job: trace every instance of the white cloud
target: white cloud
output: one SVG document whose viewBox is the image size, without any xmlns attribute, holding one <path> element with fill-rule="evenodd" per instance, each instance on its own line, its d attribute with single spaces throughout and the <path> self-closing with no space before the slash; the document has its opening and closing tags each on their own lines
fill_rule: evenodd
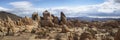
<svg viewBox="0 0 120 40">
<path fill-rule="evenodd" d="M 116 2 L 118 0 L 107 0 L 107 1 L 99 5 L 100 9 L 99 7 L 98 12 L 109 13 L 113 13 L 118 10 L 120 10 L 120 3 Z"/>
<path fill-rule="evenodd" d="M 113 14 L 115 12 L 119 14 L 120 14 L 119 10 L 120 12 L 120 4 L 119 0 L 108 0 L 100 4 L 92 5 L 81 6 L 73 7 L 66 7 L 68 6 L 64 7 L 60 7 L 48 8 L 38 8 L 34 7 L 32 3 L 27 1 L 11 2 L 12 3 L 8 3 L 14 7 L 11 9 L 10 8 L 11 12 L 12 12 L 18 15 L 23 16 L 29 16 L 34 12 L 39 12 L 40 14 L 45 10 L 47 10 L 51 12 L 51 13 L 57 15 L 55 16 L 59 16 L 61 11 L 62 11 L 68 16 L 73 16 L 71 17 L 76 16 L 90 16 L 87 14 L 94 13 L 92 14 L 97 13 L 95 14 L 100 13 L 112 13 Z M 0 9 L 1 9 L 4 10 L 2 9 L 6 10 L 8 8 L 4 8 L 0 7 Z"/>
<path fill-rule="evenodd" d="M 20 1 L 18 2 L 11 2 L 10 4 L 16 8 L 28 8 L 32 6 L 32 4 L 30 2 L 26 1 Z"/>
<path fill-rule="evenodd" d="M 98 16 L 101 12 L 102 14 L 102 15 L 106 16 L 102 13 L 107 13 L 108 14 L 109 12 L 109 15 L 114 15 L 110 17 L 112 17 L 115 18 L 115 17 L 113 17 L 113 16 L 117 14 L 120 15 L 120 11 L 119 13 L 120 9 L 120 1 L 119 3 L 120 0 L 108 0 L 100 4 L 92 5 L 85 6 L 73 7 L 63 7 L 51 8 L 53 12 L 57 12 L 56 13 L 60 11 L 61 11 L 65 12 L 68 16 L 83 16 L 81 15 L 90 16 L 86 14 L 94 13 L 92 14 L 96 13 L 95 14 L 99 13 Z M 116 17 L 116 18 L 119 18 L 120 18 L 120 17 Z M 108 18 L 107 16 L 106 18 Z M 68 13 L 69 14 L 67 14 L 67 13 Z M 77 15 L 75 15 L 75 14 L 76 14 Z M 100 16 L 99 15 L 99 17 L 100 17 Z"/>
<path fill-rule="evenodd" d="M 116 8 L 114 4 L 109 2 L 105 2 L 101 4 L 100 5 L 100 9 L 99 7 L 98 12 L 109 13 L 113 13 L 114 12 Z"/>
<path fill-rule="evenodd" d="M 19 1 L 17 2 L 10 2 L 9 4 L 13 6 L 12 10 L 11 8 L 12 11 L 10 12 L 17 14 L 15 15 L 25 16 L 29 16 L 34 12 L 39 11 L 37 10 L 42 10 L 44 8 L 37 8 L 33 7 L 32 3 L 27 1 Z"/>
</svg>

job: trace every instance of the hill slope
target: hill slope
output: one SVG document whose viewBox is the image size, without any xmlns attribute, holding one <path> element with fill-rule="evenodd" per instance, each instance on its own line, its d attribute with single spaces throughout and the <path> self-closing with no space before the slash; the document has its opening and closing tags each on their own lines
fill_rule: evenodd
<svg viewBox="0 0 120 40">
<path fill-rule="evenodd" d="M 5 18 L 6 20 L 7 16 L 11 18 L 12 20 L 16 20 L 20 18 L 22 18 L 14 14 L 4 11 L 0 11 L 0 19 L 4 20 Z"/>
</svg>

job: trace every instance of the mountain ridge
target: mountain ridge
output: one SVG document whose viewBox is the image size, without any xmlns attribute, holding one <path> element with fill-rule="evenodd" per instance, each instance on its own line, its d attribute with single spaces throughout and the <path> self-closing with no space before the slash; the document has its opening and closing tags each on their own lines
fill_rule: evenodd
<svg viewBox="0 0 120 40">
<path fill-rule="evenodd" d="M 4 20 L 8 18 L 6 17 L 9 17 L 13 20 L 17 20 L 21 18 L 21 17 L 9 12 L 4 11 L 0 11 L 0 19 Z"/>
</svg>

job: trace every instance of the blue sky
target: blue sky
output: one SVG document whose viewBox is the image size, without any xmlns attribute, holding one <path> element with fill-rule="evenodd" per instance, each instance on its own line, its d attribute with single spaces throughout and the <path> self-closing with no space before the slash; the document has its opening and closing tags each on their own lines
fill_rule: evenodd
<svg viewBox="0 0 120 40">
<path fill-rule="evenodd" d="M 61 11 L 62 11 L 64 12 L 66 16 L 71 17 L 78 17 L 83 16 L 92 17 L 96 18 L 94 17 L 100 18 L 98 17 L 102 18 L 100 17 L 105 18 L 109 18 L 107 17 L 112 18 L 116 18 L 114 17 L 119 18 L 120 18 L 120 0 L 0 0 L 0 11 L 7 11 L 15 14 L 19 16 L 32 16 L 30 15 L 34 12 L 38 12 L 41 16 L 43 11 L 44 13 L 44 10 L 48 10 L 48 11 L 52 13 L 50 14 L 53 14 L 57 16 L 59 16 Z"/>
<path fill-rule="evenodd" d="M 76 6 L 89 5 L 99 4 L 104 2 L 104 0 L 1 0 L 0 2 L 0 6 L 7 7 L 8 7 L 8 8 L 12 6 L 7 3 L 13 2 L 26 1 L 31 2 L 34 6 L 35 7 L 39 7 L 46 8 L 53 7 L 66 6 Z"/>
</svg>

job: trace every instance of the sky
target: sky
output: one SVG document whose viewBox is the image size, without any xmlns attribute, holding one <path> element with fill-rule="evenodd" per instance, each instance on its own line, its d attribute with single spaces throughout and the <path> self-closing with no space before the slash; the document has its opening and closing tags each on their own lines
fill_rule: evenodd
<svg viewBox="0 0 120 40">
<path fill-rule="evenodd" d="M 55 15 L 56 16 L 60 16 L 60 13 L 61 11 L 64 12 L 67 17 L 86 17 L 101 18 L 120 18 L 120 0 L 0 0 L 0 11 L 7 11 L 15 14 L 19 16 L 31 16 L 33 12 L 38 12 L 40 16 L 41 14 L 42 16 L 42 13 L 46 10 L 48 10 L 50 13 Z"/>
<path fill-rule="evenodd" d="M 53 7 L 66 6 L 76 6 L 87 5 L 98 4 L 104 2 L 104 0 L 4 0 L 0 2 L 0 5 L 5 7 L 9 7 L 10 6 L 9 3 L 16 2 L 23 2 L 24 1 L 29 2 L 35 7 L 39 7 L 46 8 Z"/>
</svg>

